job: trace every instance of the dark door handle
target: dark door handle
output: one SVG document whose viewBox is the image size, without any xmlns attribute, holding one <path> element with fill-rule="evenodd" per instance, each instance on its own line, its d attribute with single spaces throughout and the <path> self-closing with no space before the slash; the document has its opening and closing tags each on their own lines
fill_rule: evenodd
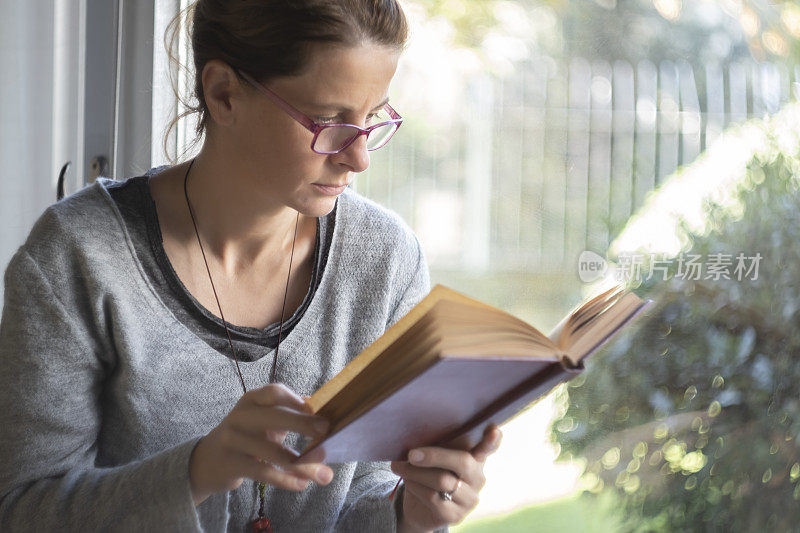
<svg viewBox="0 0 800 533">
<path fill-rule="evenodd" d="M 100 155 L 95 157 L 90 161 L 89 176 L 89 181 L 90 183 L 94 182 L 96 178 L 107 174 L 108 170 L 108 159 L 104 156 Z M 60 201 L 65 195 L 65 177 L 68 169 L 71 165 L 71 161 L 67 161 L 61 168 L 57 182 L 57 201 Z"/>
<path fill-rule="evenodd" d="M 60 171 L 57 183 L 57 201 L 59 201 L 63 198 L 65 194 L 64 189 L 65 176 L 67 171 L 71 164 L 68 160 L 62 167 Z"/>
</svg>

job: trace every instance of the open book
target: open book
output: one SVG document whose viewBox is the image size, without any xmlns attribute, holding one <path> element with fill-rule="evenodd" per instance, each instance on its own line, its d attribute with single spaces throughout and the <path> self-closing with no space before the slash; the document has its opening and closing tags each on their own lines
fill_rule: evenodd
<svg viewBox="0 0 800 533">
<path fill-rule="evenodd" d="M 632 293 L 617 287 L 588 300 L 573 311 L 547 336 L 523 321 L 507 313 L 437 284 L 421 302 L 353 360 L 308 400 L 315 413 L 331 421 L 331 429 L 326 437 L 312 442 L 305 448 L 300 458 L 321 447 L 326 463 L 377 460 L 405 460 L 406 451 L 415 447 L 433 445 L 469 449 L 477 444 L 489 424 L 501 424 L 561 383 L 583 370 L 583 360 L 607 341 L 649 304 Z"/>
</svg>

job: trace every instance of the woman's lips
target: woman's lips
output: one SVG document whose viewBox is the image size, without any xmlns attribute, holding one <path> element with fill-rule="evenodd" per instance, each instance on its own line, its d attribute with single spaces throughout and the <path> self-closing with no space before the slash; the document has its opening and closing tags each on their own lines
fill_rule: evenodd
<svg viewBox="0 0 800 533">
<path fill-rule="evenodd" d="M 326 195 L 334 196 L 343 193 L 347 186 L 346 184 L 340 186 L 330 185 L 326 185 L 316 183 L 312 184 L 321 192 Z"/>
</svg>

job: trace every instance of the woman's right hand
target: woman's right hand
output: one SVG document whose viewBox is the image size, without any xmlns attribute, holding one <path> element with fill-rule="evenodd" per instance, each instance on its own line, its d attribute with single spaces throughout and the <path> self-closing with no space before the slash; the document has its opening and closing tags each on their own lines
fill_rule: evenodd
<svg viewBox="0 0 800 533">
<path fill-rule="evenodd" d="M 189 464 L 190 482 L 194 504 L 198 505 L 212 494 L 236 489 L 247 478 L 273 485 L 284 489 L 298 491 L 305 489 L 310 480 L 325 486 L 334 477 L 331 468 L 309 457 L 310 461 L 299 465 L 292 462 L 299 455 L 282 444 L 288 432 L 296 432 L 313 438 L 322 436 L 327 433 L 328 423 L 325 419 L 309 414 L 309 409 L 304 400 L 282 384 L 271 384 L 244 394 L 230 413 L 223 419 L 221 423 L 200 440 L 193 450 Z"/>
</svg>

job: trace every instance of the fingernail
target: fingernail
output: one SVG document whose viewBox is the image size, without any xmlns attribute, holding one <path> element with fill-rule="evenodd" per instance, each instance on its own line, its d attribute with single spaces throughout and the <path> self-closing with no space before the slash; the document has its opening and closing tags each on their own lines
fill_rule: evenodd
<svg viewBox="0 0 800 533">
<path fill-rule="evenodd" d="M 418 450 L 412 450 L 409 454 L 409 461 L 413 463 L 421 463 L 424 458 L 424 454 L 422 451 Z"/>
<path fill-rule="evenodd" d="M 326 468 L 321 467 L 317 470 L 316 475 L 318 483 L 323 484 L 327 484 L 331 481 L 333 476 L 332 471 Z"/>
</svg>

